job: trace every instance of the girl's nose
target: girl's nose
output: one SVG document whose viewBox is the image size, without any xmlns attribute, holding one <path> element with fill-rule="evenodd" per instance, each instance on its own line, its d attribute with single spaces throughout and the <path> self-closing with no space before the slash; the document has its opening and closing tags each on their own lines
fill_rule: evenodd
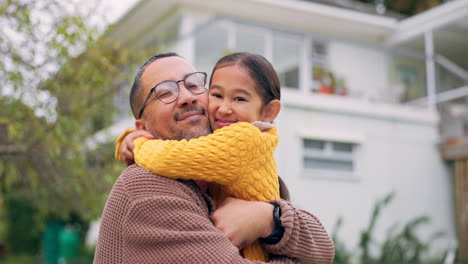
<svg viewBox="0 0 468 264">
<path fill-rule="evenodd" d="M 232 114 L 232 110 L 229 105 L 225 104 L 222 104 L 218 111 L 222 114 L 228 115 L 226 114 Z"/>
</svg>

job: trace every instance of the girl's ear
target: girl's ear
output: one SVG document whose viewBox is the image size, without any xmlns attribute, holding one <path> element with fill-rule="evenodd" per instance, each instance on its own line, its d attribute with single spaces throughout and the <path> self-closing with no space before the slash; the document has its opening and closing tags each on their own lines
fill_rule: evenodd
<svg viewBox="0 0 468 264">
<path fill-rule="evenodd" d="M 145 124 L 144 120 L 140 119 L 139 119 L 135 121 L 135 126 L 137 129 L 138 130 L 146 130 L 145 125 Z"/>
<path fill-rule="evenodd" d="M 262 119 L 264 119 L 260 121 L 266 122 L 270 122 L 270 123 L 276 118 L 279 113 L 281 109 L 281 104 L 279 100 L 276 99 L 271 101 L 268 104 L 263 107 L 262 114 Z"/>
</svg>

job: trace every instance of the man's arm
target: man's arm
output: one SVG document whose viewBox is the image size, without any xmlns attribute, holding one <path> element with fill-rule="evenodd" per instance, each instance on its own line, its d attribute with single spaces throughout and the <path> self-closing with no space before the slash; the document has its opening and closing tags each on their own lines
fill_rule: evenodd
<svg viewBox="0 0 468 264">
<path fill-rule="evenodd" d="M 334 246 L 333 241 L 317 217 L 304 210 L 299 210 L 295 208 L 288 202 L 284 200 L 279 199 L 271 201 L 280 205 L 281 211 L 282 211 L 281 220 L 284 230 L 283 238 L 276 244 L 269 245 L 265 244 L 266 250 L 273 254 L 282 255 L 298 258 L 303 263 L 321 263 L 325 264 L 332 263 L 334 256 Z"/>
<path fill-rule="evenodd" d="M 279 242 L 273 245 L 264 244 L 269 253 L 279 255 L 284 255 L 298 259 L 303 263 L 331 263 L 334 255 L 334 248 L 332 240 L 318 219 L 308 212 L 296 209 L 287 202 L 283 200 L 273 200 L 272 202 L 277 203 L 280 207 L 282 212 L 281 216 L 281 220 L 284 231 L 283 236 Z M 211 216 L 215 226 L 221 229 L 235 245 L 239 247 L 260 237 L 265 237 L 272 233 L 274 225 L 272 205 L 264 202 L 251 202 L 229 197 Z"/>
<path fill-rule="evenodd" d="M 123 263 L 241 263 L 261 263 L 250 261 L 241 257 L 238 250 L 221 231 L 213 225 L 201 207 L 187 195 L 187 197 L 174 195 L 168 193 L 135 200 L 130 207 L 123 221 L 124 232 L 123 236 L 124 244 Z M 270 263 L 298 263 L 297 259 L 282 256 L 270 259 Z"/>
</svg>

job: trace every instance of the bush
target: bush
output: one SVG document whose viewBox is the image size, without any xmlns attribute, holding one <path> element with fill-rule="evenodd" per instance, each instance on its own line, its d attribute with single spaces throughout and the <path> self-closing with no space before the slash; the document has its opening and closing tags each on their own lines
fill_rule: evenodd
<svg viewBox="0 0 468 264">
<path fill-rule="evenodd" d="M 39 253 L 40 237 L 40 222 L 37 218 L 37 209 L 28 201 L 24 199 L 19 195 L 7 195 L 4 201 L 5 211 L 6 237 L 7 249 L 11 255 L 35 255 Z"/>
<path fill-rule="evenodd" d="M 381 211 L 393 200 L 396 193 L 392 192 L 376 202 L 368 225 L 365 229 L 361 231 L 357 254 L 353 256 L 353 254 L 346 249 L 338 237 L 338 232 L 343 222 L 342 217 L 339 217 L 335 225 L 332 235 L 335 245 L 335 258 L 333 263 L 338 264 L 358 263 L 365 264 L 391 264 L 395 263 L 404 264 L 416 264 L 443 263 L 443 256 L 423 259 L 423 254 L 427 252 L 432 242 L 436 239 L 441 237 L 445 234 L 441 231 L 433 233 L 427 241 L 422 241 L 416 234 L 416 230 L 419 226 L 430 222 L 429 217 L 425 216 L 416 217 L 416 218 L 403 225 L 403 228 L 399 229 L 396 223 L 388 230 L 385 240 L 379 247 L 377 256 L 372 256 L 370 253 L 371 246 L 375 245 L 372 235 Z M 353 257 L 357 259 L 353 261 Z"/>
</svg>

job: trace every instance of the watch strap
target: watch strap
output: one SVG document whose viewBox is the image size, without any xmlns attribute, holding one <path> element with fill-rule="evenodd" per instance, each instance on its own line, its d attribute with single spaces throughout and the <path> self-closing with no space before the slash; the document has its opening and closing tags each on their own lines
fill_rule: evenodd
<svg viewBox="0 0 468 264">
<path fill-rule="evenodd" d="M 281 217 L 281 209 L 279 204 L 275 203 L 270 203 L 274 206 L 273 213 L 273 218 L 275 225 L 273 232 L 267 237 L 261 239 L 262 242 L 268 244 L 275 244 L 279 242 L 282 238 L 284 233 L 284 227 L 282 226 Z"/>
</svg>

